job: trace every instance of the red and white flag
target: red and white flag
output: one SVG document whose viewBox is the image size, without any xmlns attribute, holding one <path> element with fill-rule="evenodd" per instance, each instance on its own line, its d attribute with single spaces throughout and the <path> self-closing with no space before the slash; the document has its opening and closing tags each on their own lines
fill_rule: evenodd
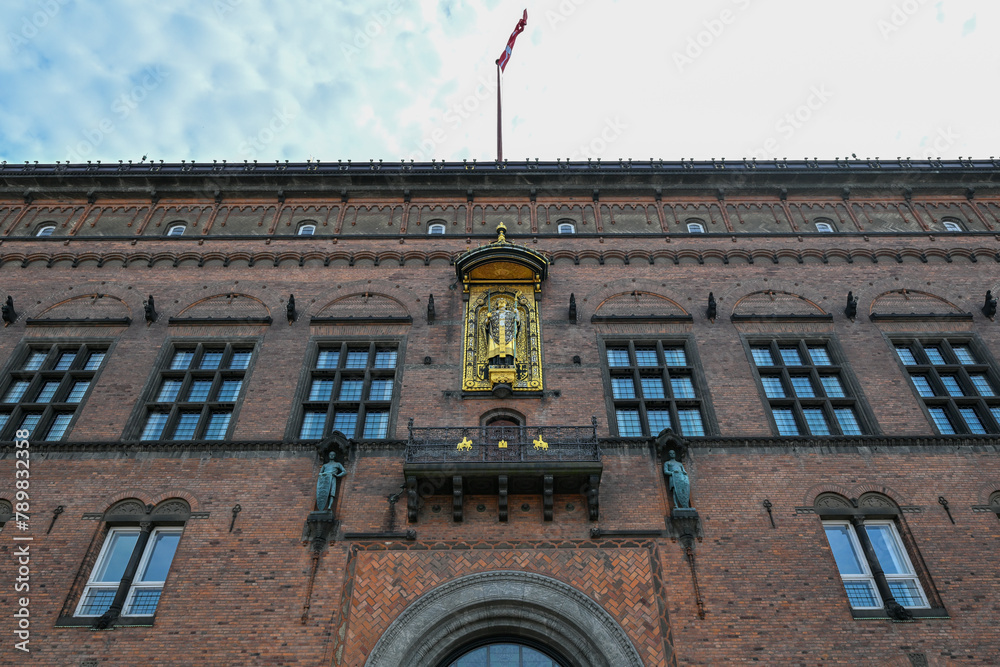
<svg viewBox="0 0 1000 667">
<path fill-rule="evenodd" d="M 527 20 L 527 11 L 525 8 L 523 16 L 518 22 L 508 41 L 505 50 L 497 61 L 501 71 L 503 71 L 510 58 L 515 41 L 517 37 L 525 28 Z"/>
</svg>

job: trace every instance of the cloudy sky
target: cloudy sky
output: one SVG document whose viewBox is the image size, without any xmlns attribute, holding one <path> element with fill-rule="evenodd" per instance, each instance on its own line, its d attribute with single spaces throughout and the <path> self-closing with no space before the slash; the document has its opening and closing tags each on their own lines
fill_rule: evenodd
<svg viewBox="0 0 1000 667">
<path fill-rule="evenodd" d="M 985 157 L 999 153 L 1000 4 L 994 0 L 446 0 L 170 0 L 2 0 L 0 8 L 0 160 L 40 162 L 131 159 L 196 160 L 496 159 L 496 61 L 525 6 L 529 20 L 504 74 L 504 154 L 508 159 L 729 158 L 876 157 Z"/>
</svg>

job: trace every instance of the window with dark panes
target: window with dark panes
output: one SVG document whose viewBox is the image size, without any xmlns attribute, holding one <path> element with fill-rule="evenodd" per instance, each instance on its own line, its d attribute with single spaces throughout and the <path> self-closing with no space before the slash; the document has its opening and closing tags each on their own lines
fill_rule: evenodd
<svg viewBox="0 0 1000 667">
<path fill-rule="evenodd" d="M 302 439 L 321 439 L 338 430 L 348 438 L 369 439 L 383 439 L 388 437 L 393 401 L 398 391 L 396 386 L 398 355 L 396 343 L 366 342 L 342 342 L 319 342 L 312 353 L 311 369 L 306 387 L 302 391 L 302 421 L 297 436 Z"/>
<path fill-rule="evenodd" d="M 897 357 L 906 370 L 914 389 L 922 401 L 937 431 L 942 434 L 977 434 L 1000 433 L 1000 381 L 987 351 L 974 340 L 954 338 L 895 340 L 894 345 Z"/>
<path fill-rule="evenodd" d="M 857 394 L 829 341 L 783 340 L 756 340 L 749 343 L 751 358 L 756 368 L 763 394 L 769 406 L 778 434 L 784 436 L 815 435 L 861 435 L 871 432 L 856 398 Z"/>
<path fill-rule="evenodd" d="M 225 440 L 231 431 L 232 416 L 241 397 L 253 352 L 253 344 L 225 343 L 184 344 L 178 343 L 173 348 L 158 375 L 158 380 L 145 404 L 145 412 L 139 436 L 140 440 Z"/>
<path fill-rule="evenodd" d="M 47 344 L 43 342 L 32 342 L 15 352 L 14 360 L 0 388 L 0 436 L 9 440 L 16 429 L 29 431 L 28 439 L 39 441 L 59 441 L 65 436 L 80 404 L 84 401 L 107 354 L 108 344 L 96 343 L 71 343 Z"/>
<path fill-rule="evenodd" d="M 609 340 L 604 341 L 607 390 L 613 410 L 615 428 L 619 437 L 653 437 L 669 427 L 683 436 L 701 436 L 706 434 L 704 392 L 699 385 L 694 368 L 691 350 L 685 341 L 655 340 Z"/>
</svg>

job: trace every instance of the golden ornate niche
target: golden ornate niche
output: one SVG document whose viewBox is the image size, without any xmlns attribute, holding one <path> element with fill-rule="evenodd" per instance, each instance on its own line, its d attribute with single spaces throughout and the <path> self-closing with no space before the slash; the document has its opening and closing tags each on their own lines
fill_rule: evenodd
<svg viewBox="0 0 1000 667">
<path fill-rule="evenodd" d="M 542 337 L 537 303 L 541 295 L 541 284 L 546 276 L 548 261 L 543 254 L 505 240 L 506 227 L 502 224 L 497 228 L 498 240 L 490 244 L 467 252 L 456 259 L 456 269 L 463 284 L 463 298 L 465 302 L 463 348 L 463 392 L 490 392 L 501 398 L 543 391 Z"/>
</svg>

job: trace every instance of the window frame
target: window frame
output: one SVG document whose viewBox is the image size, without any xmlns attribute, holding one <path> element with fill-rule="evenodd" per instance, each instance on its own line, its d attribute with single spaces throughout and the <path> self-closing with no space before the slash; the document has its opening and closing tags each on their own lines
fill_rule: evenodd
<svg viewBox="0 0 1000 667">
<path fill-rule="evenodd" d="M 946 219 L 942 221 L 943 231 L 953 233 L 958 232 L 962 232 L 966 231 L 962 223 L 956 220 Z"/>
<path fill-rule="evenodd" d="M 57 224 L 52 222 L 46 222 L 39 225 L 36 230 L 34 236 L 43 238 L 53 236 L 57 228 Z"/>
<path fill-rule="evenodd" d="M 187 223 L 175 222 L 168 225 L 165 232 L 165 236 L 170 237 L 175 237 L 184 236 L 186 232 L 187 228 Z M 181 229 L 180 233 L 175 233 L 176 229 Z"/>
<path fill-rule="evenodd" d="M 704 223 L 700 221 L 690 221 L 686 223 L 687 233 L 694 234 L 702 234 L 706 233 L 706 227 Z"/>
<path fill-rule="evenodd" d="M 25 388 L 16 401 L 0 403 L 0 438 L 11 440 L 27 415 L 40 415 L 28 438 L 38 443 L 64 441 L 73 428 L 82 408 L 86 403 L 111 353 L 115 341 L 104 339 L 88 338 L 74 339 L 23 339 L 11 356 L 0 378 L 0 401 L 4 398 L 16 383 L 26 382 Z M 58 384 L 51 398 L 58 400 L 36 401 L 46 386 L 54 382 Z M 89 383 L 79 400 L 69 401 L 77 384 L 85 381 Z M 70 367 L 63 369 L 57 369 L 61 356 L 75 350 Z M 42 359 L 34 369 L 24 367 L 35 353 L 45 353 Z M 96 369 L 87 369 L 89 358 L 96 353 L 104 354 Z M 58 438 L 47 438 L 58 420 L 63 428 Z M 70 415 L 68 422 L 60 419 L 60 415 Z"/>
<path fill-rule="evenodd" d="M 303 221 L 298 224 L 296 231 L 296 236 L 315 236 L 318 227 L 316 222 L 310 221 Z M 306 233 L 307 229 L 311 230 L 307 233 Z"/>
<path fill-rule="evenodd" d="M 134 577 L 128 584 L 129 588 L 119 618 L 151 619 L 155 617 L 155 612 L 148 614 L 135 614 L 129 613 L 137 591 L 141 589 L 156 589 L 162 592 L 165 587 L 167 579 L 155 582 L 139 582 L 140 575 L 146 567 L 155 549 L 157 536 L 165 534 L 178 535 L 178 542 L 183 534 L 184 526 L 155 525 L 151 528 L 149 537 L 143 548 Z M 141 535 L 141 526 L 132 524 L 109 526 L 103 542 L 73 613 L 73 618 L 90 619 L 98 619 L 105 613 L 81 613 L 90 590 L 96 588 L 109 588 L 112 582 L 94 582 L 94 575 L 101 569 L 109 555 L 108 550 L 117 535 L 130 534 Z M 167 568 L 168 578 L 176 553 L 175 551 Z M 115 592 L 119 591 L 124 583 L 120 577 Z M 134 554 L 136 544 L 129 553 Z"/>
<path fill-rule="evenodd" d="M 403 360 L 405 353 L 405 338 L 388 336 L 376 337 L 314 337 L 310 339 L 295 398 L 295 408 L 290 416 L 286 431 L 286 440 L 313 440 L 327 438 L 335 429 L 338 414 L 354 413 L 353 434 L 344 434 L 348 439 L 385 441 L 394 439 L 402 386 Z M 376 438 L 365 437 L 369 415 L 386 413 L 385 436 Z M 307 414 L 315 414 L 324 413 L 319 438 L 302 436 Z M 395 350 L 396 358 L 393 368 L 379 368 L 375 366 L 377 352 L 389 349 Z M 340 399 L 344 381 L 361 381 L 361 393 L 357 399 Z M 381 380 L 391 380 L 390 398 L 370 398 L 374 382 Z M 310 400 L 314 381 L 330 381 L 329 397 Z M 321 351 L 338 351 L 336 368 L 318 368 Z M 348 366 L 348 352 L 358 352 L 363 348 L 367 350 L 366 366 Z"/>
<path fill-rule="evenodd" d="M 447 231 L 447 225 L 442 222 L 432 222 L 427 225 L 427 235 L 446 235 Z"/>
<path fill-rule="evenodd" d="M 557 223 L 557 234 L 576 234 L 576 225 L 571 222 L 561 221 Z"/>
<path fill-rule="evenodd" d="M 776 437 L 860 437 L 880 434 L 877 423 L 841 348 L 833 335 L 798 335 L 776 334 L 769 336 L 754 335 L 742 336 L 747 360 L 750 364 L 759 395 L 766 410 L 770 427 Z M 860 434 L 847 434 L 838 416 L 838 410 L 851 409 Z M 783 433 L 779 421 L 776 410 L 789 411 L 798 432 L 794 434 Z M 828 433 L 813 434 L 809 417 L 817 408 L 821 411 Z M 777 378 L 784 391 L 785 396 L 769 396 L 764 377 Z M 792 380 L 807 377 L 813 396 L 802 396 L 797 393 Z M 843 396 L 831 396 L 823 380 L 830 376 L 837 376 Z M 832 364 L 818 364 L 812 359 L 811 348 L 824 347 Z M 792 348 L 798 350 L 800 365 L 788 365 L 780 350 Z M 756 350 L 766 348 L 770 351 L 772 366 L 758 365 Z"/>
<path fill-rule="evenodd" d="M 894 520 L 890 518 L 865 518 L 860 522 L 867 532 L 869 526 L 887 526 L 896 550 L 901 558 L 901 565 L 905 566 L 907 573 L 889 573 L 881 560 L 877 563 L 888 583 L 896 581 L 913 581 L 917 584 L 922 604 L 912 605 L 899 604 L 909 611 L 932 609 L 930 601 Z M 844 526 L 848 529 L 849 538 L 855 557 L 865 570 L 863 574 L 844 574 L 837 565 L 842 582 L 855 581 L 864 581 L 869 582 L 877 604 L 873 606 L 856 606 L 851 603 L 848 595 L 848 603 L 853 611 L 866 612 L 885 609 L 885 602 L 876 582 L 873 566 L 861 544 L 857 534 L 858 526 L 849 519 L 829 519 L 823 518 L 822 523 L 825 531 L 826 527 L 831 525 Z M 833 545 L 829 544 L 832 553 Z"/>
<path fill-rule="evenodd" d="M 260 339 L 236 337 L 200 338 L 171 338 L 165 341 L 125 430 L 132 439 L 148 443 L 163 442 L 231 442 L 257 357 Z M 213 419 L 213 414 L 226 412 L 230 415 L 223 437 L 208 439 L 204 437 Z M 186 400 L 195 380 L 203 380 L 211 378 L 208 401 L 192 401 Z M 184 414 L 198 414 L 192 438 L 173 438 Z M 241 379 L 242 383 L 234 401 L 217 401 L 225 380 Z M 145 438 L 146 428 L 152 414 L 166 414 L 157 438 Z M 163 382 L 181 380 L 173 400 L 158 400 Z M 223 356 L 217 368 L 198 368 L 206 352 L 218 352 L 221 348 Z M 193 351 L 193 356 L 185 368 L 175 369 L 170 367 L 177 351 Z M 231 368 L 234 353 L 250 352 L 246 368 Z"/>
<path fill-rule="evenodd" d="M 817 220 L 814 224 L 816 232 L 821 233 L 836 233 L 837 230 L 833 223 L 827 220 Z"/>
<path fill-rule="evenodd" d="M 938 435 L 968 436 L 977 434 L 962 411 L 971 408 L 987 435 L 996 435 L 1000 429 L 1000 368 L 987 347 L 974 334 L 921 334 L 900 336 L 894 335 L 885 337 L 892 352 L 925 416 Z M 968 348 L 976 363 L 966 365 L 954 350 L 958 347 Z M 993 391 L 993 396 L 983 395 L 974 377 L 984 376 L 987 384 Z M 926 348 L 939 348 L 945 363 L 937 364 L 927 355 Z M 937 418 L 937 410 L 950 424 L 955 433 L 944 433 Z M 914 378 L 920 377 L 935 393 L 931 396 L 924 395 Z M 907 365 L 899 352 L 900 348 L 908 348 L 916 363 Z M 951 393 L 948 382 L 942 378 L 954 378 L 963 394 L 957 395 Z"/>
<path fill-rule="evenodd" d="M 670 428 L 683 437 L 706 437 L 718 434 L 717 422 L 711 406 L 711 396 L 695 346 L 694 337 L 661 335 L 637 336 L 610 335 L 599 337 L 603 385 L 610 433 L 619 438 L 654 438 L 662 429 L 653 430 L 650 420 L 650 411 L 665 411 L 669 414 Z M 641 433 L 637 435 L 622 435 L 620 410 L 635 411 Z M 703 434 L 689 434 L 682 431 L 682 426 L 686 421 L 681 412 L 697 409 Z M 642 380 L 654 377 L 660 379 L 663 389 L 663 396 L 645 398 Z M 632 379 L 633 397 L 615 398 L 613 390 L 614 380 L 627 378 Z M 689 378 L 695 394 L 693 398 L 675 396 L 674 378 Z M 626 348 L 629 366 L 610 366 L 608 352 Z M 657 364 L 653 366 L 641 365 L 635 351 L 651 349 L 655 351 Z M 685 365 L 670 364 L 664 350 L 681 348 L 685 356 Z"/>
</svg>

